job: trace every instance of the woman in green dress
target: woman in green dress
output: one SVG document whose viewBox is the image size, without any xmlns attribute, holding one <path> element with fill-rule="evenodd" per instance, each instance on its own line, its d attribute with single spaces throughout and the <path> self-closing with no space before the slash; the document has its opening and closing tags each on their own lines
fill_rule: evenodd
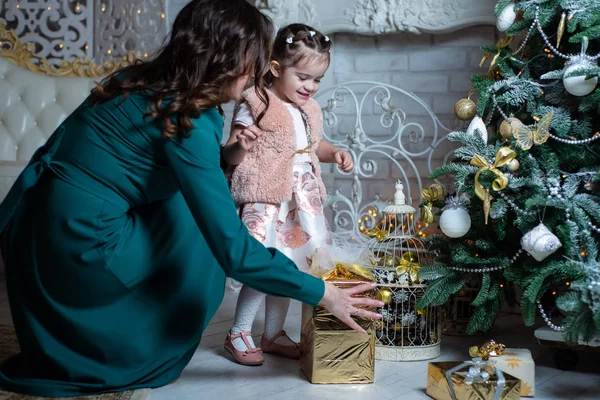
<svg viewBox="0 0 600 400">
<path fill-rule="evenodd" d="M 223 122 L 219 104 L 238 98 L 252 76 L 260 77 L 266 69 L 273 30 L 271 22 L 245 0 L 193 0 L 178 15 L 169 41 L 155 58 L 110 76 L 68 117 L 32 159 L 0 206 L 0 240 L 12 316 L 22 352 L 0 366 L 0 388 L 49 398 L 162 386 L 175 380 L 193 356 L 204 329 L 222 302 L 226 275 L 271 295 L 287 296 L 312 305 L 320 303 L 353 328 L 361 330 L 350 317 L 351 313 L 378 319 L 378 315 L 358 306 L 377 306 L 378 301 L 351 297 L 372 287 L 369 283 L 353 290 L 341 290 L 297 270 L 292 262 L 277 251 L 267 249 L 250 236 L 238 216 L 219 162 Z M 262 79 L 256 79 L 257 90 L 265 94 Z"/>
</svg>

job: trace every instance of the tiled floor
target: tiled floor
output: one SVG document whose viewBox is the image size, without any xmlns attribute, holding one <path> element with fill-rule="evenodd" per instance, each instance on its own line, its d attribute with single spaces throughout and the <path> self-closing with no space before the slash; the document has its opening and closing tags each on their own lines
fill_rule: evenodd
<svg viewBox="0 0 600 400">
<path fill-rule="evenodd" d="M 232 322 L 236 297 L 235 293 L 227 292 L 223 304 L 208 327 L 196 354 L 180 379 L 174 384 L 153 391 L 149 400 L 248 399 L 346 399 L 357 400 L 366 399 L 381 400 L 392 399 L 409 400 L 430 398 L 425 395 L 427 361 L 398 363 L 378 361 L 376 365 L 376 383 L 369 385 L 313 385 L 308 382 L 300 370 L 298 362 L 267 355 L 265 365 L 258 367 L 244 367 L 231 362 L 222 346 L 225 335 Z M 585 400 L 600 399 L 600 353 L 588 352 L 579 352 L 580 361 L 575 371 L 564 372 L 555 368 L 553 360 L 553 350 L 539 345 L 534 337 L 532 328 L 525 328 L 517 315 L 507 315 L 500 318 L 495 329 L 489 336 L 511 347 L 524 347 L 530 349 L 536 362 L 536 400 L 555 400 L 570 399 Z M 444 336 L 442 340 L 442 354 L 437 361 L 468 359 L 468 348 L 483 341 L 486 337 L 460 337 Z M 287 322 L 286 329 L 292 338 L 298 339 L 300 327 L 300 303 L 292 302 Z M 11 323 L 3 281 L 0 292 L 0 323 Z M 255 332 L 260 336 L 263 318 L 262 311 L 256 321 Z"/>
</svg>

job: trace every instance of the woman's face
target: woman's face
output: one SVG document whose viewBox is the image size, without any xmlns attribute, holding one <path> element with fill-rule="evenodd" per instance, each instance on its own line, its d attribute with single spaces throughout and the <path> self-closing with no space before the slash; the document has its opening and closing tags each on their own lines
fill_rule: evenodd
<svg viewBox="0 0 600 400">
<path fill-rule="evenodd" d="M 250 80 L 254 78 L 254 72 L 242 76 L 237 79 L 233 86 L 231 93 L 231 99 L 236 101 L 240 99 L 242 94 L 249 84 Z"/>
<path fill-rule="evenodd" d="M 231 96 L 231 100 L 236 101 L 240 99 L 243 92 L 247 89 L 249 85 L 251 80 L 253 80 L 255 76 L 254 63 L 251 58 L 251 53 L 247 52 L 244 60 L 244 65 L 246 65 L 246 73 L 238 78 L 235 82 L 233 86 Z"/>
</svg>

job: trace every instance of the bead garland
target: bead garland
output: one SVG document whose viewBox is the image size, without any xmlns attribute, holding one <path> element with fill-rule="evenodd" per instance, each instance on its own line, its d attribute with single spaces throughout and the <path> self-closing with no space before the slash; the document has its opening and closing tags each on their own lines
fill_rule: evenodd
<svg viewBox="0 0 600 400">
<path fill-rule="evenodd" d="M 585 139 L 578 140 L 564 139 L 556 136 L 550 133 L 550 137 L 555 140 L 565 144 L 586 144 L 594 141 L 598 139 L 600 139 L 600 135 L 597 134 L 589 138 Z"/>
<path fill-rule="evenodd" d="M 516 261 L 523 251 L 523 249 L 519 249 L 515 255 L 512 258 L 508 265 L 488 268 L 479 268 L 475 269 L 455 267 L 448 267 L 451 269 L 455 271 L 463 272 L 482 273 L 497 271 L 503 270 L 507 268 L 511 265 Z"/>
<path fill-rule="evenodd" d="M 595 61 L 600 58 L 600 53 L 594 56 L 592 56 L 585 54 L 572 54 L 568 55 L 561 52 L 552 45 L 548 37 L 543 30 L 540 23 L 539 18 L 539 5 L 536 9 L 536 14 L 534 19 L 534 23 L 537 27 L 537 29 L 541 35 L 543 39 L 546 44 L 554 54 L 563 58 L 568 59 L 578 57 L 585 59 L 589 61 Z"/>
<path fill-rule="evenodd" d="M 523 215 L 534 215 L 537 213 L 535 212 L 529 211 L 525 211 L 523 210 L 519 207 L 507 196 L 503 193 L 501 192 L 497 192 L 511 207 L 513 210 Z"/>
<path fill-rule="evenodd" d="M 559 200 L 563 200 L 563 196 L 561 193 L 561 186 L 559 182 L 557 182 L 553 185 L 548 184 L 548 193 L 549 193 L 547 197 L 548 199 L 552 199 L 553 196 L 556 196 Z"/>
<path fill-rule="evenodd" d="M 537 303 L 540 313 L 547 325 L 552 329 L 556 331 L 563 331 L 565 328 L 561 326 L 558 326 L 552 323 L 550 319 L 545 312 L 542 305 L 540 301 L 538 299 Z"/>
<path fill-rule="evenodd" d="M 600 139 L 600 134 L 595 134 L 594 136 L 584 139 L 579 140 L 573 139 L 566 139 L 556 136 L 552 134 L 549 134 L 549 137 L 561 143 L 566 144 L 578 145 L 581 144 L 587 144 L 599 139 Z M 492 95 L 492 99 L 493 103 L 495 109 L 500 113 L 504 120 L 508 120 L 509 117 L 505 113 L 498 104 L 495 95 Z M 490 123 L 493 116 L 493 111 L 488 117 L 488 121 L 486 124 Z"/>
<path fill-rule="evenodd" d="M 590 228 L 591 229 L 598 233 L 600 233 L 600 228 L 596 226 L 591 222 L 588 222 L 588 225 Z"/>
<path fill-rule="evenodd" d="M 524 48 L 534 30 L 536 25 L 534 24 L 532 24 L 527 33 L 523 41 L 519 47 L 513 54 L 515 54 L 515 55 L 521 52 Z"/>
</svg>

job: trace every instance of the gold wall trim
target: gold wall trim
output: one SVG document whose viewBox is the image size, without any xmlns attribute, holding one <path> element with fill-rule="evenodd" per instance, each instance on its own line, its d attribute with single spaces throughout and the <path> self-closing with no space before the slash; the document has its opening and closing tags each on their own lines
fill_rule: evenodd
<svg viewBox="0 0 600 400">
<path fill-rule="evenodd" d="M 100 65 L 96 65 L 94 61 L 84 57 L 80 57 L 76 58 L 72 61 L 63 61 L 58 66 L 50 64 L 46 58 L 35 54 L 35 47 L 34 43 L 22 43 L 17 36 L 14 31 L 6 29 L 6 24 L 0 22 L 0 56 L 23 69 L 48 76 L 97 78 L 101 78 L 113 72 L 136 62 L 139 58 L 134 52 L 130 52 L 119 59 L 108 61 Z"/>
</svg>

